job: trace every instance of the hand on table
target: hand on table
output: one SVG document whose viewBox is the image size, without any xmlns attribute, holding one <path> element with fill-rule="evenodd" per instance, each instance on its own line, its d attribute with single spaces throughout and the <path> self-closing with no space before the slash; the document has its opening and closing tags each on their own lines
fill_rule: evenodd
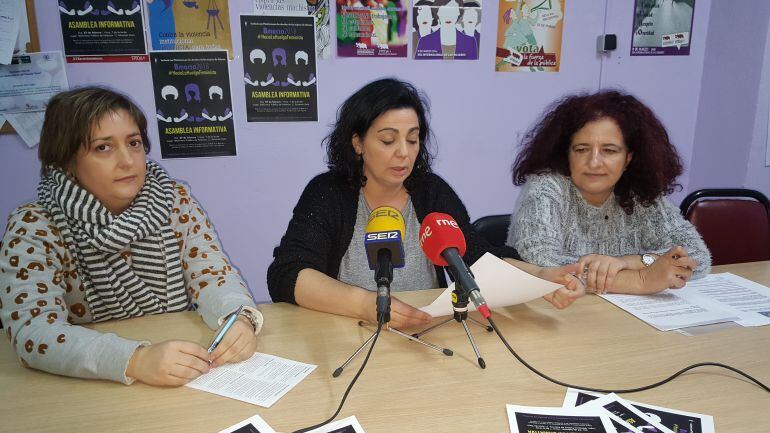
<svg viewBox="0 0 770 433">
<path fill-rule="evenodd" d="M 580 257 L 578 264 L 577 276 L 585 281 L 587 291 L 599 294 L 604 294 L 611 288 L 616 275 L 622 270 L 628 268 L 628 264 L 623 259 L 605 255 L 594 254 L 590 254 Z"/>
<path fill-rule="evenodd" d="M 126 371 L 127 376 L 136 380 L 150 385 L 163 386 L 181 386 L 209 371 L 209 355 L 206 349 L 193 342 L 177 340 L 171 340 L 160 343 L 136 349 L 130 359 Z"/>
<path fill-rule="evenodd" d="M 242 361 L 251 357 L 256 350 L 257 344 L 257 339 L 254 328 L 246 317 L 239 316 L 230 329 L 225 334 L 222 340 L 210 356 L 212 362 L 210 367 L 217 367 L 227 363 L 233 363 Z"/>
<path fill-rule="evenodd" d="M 555 291 L 542 297 L 547 301 L 553 305 L 556 309 L 563 309 L 571 305 L 577 299 L 585 295 L 585 287 L 575 275 L 578 264 L 572 264 L 556 267 L 542 267 L 536 276 L 558 284 L 563 284 L 563 286 Z"/>
<path fill-rule="evenodd" d="M 677 289 L 683 287 L 692 276 L 693 271 L 699 264 L 691 257 L 682 246 L 675 246 L 661 256 L 651 265 L 639 271 L 642 293 L 656 293 L 667 288 Z"/>
</svg>

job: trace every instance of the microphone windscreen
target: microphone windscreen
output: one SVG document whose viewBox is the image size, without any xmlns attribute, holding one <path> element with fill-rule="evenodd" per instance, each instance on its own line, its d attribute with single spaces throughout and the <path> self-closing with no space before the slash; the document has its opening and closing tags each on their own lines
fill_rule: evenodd
<svg viewBox="0 0 770 433">
<path fill-rule="evenodd" d="M 377 264 L 377 256 L 380 250 L 385 249 L 389 250 L 391 254 L 391 262 L 394 268 L 399 268 L 404 266 L 403 238 L 404 238 L 405 224 L 403 217 L 397 209 L 387 206 L 383 206 L 373 210 L 369 216 L 365 231 L 365 237 L 364 242 L 370 269 L 375 269 Z"/>
<path fill-rule="evenodd" d="M 436 265 L 441 266 L 448 266 L 446 260 L 442 257 L 442 253 L 448 248 L 456 248 L 461 256 L 466 252 L 466 244 L 464 236 L 458 224 L 450 215 L 441 213 L 434 212 L 427 215 L 422 222 L 420 230 L 420 243 L 427 258 Z"/>
</svg>

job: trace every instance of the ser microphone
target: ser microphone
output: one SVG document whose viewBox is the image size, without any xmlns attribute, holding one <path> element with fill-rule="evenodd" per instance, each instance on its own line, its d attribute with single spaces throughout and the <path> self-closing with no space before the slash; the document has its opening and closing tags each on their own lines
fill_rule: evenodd
<svg viewBox="0 0 770 433">
<path fill-rule="evenodd" d="M 448 267 L 456 283 L 468 296 L 484 318 L 489 318 L 490 312 L 488 307 L 470 270 L 462 259 L 466 249 L 466 244 L 464 236 L 457 222 L 448 214 L 434 212 L 427 215 L 421 223 L 419 240 L 424 253 L 433 264 L 444 267 Z"/>
<path fill-rule="evenodd" d="M 375 270 L 375 281 L 377 285 L 377 315 L 379 323 L 388 323 L 390 316 L 390 284 L 393 278 L 393 269 L 403 267 L 405 263 L 402 243 L 405 229 L 405 224 L 401 213 L 393 207 L 384 206 L 374 209 L 369 216 L 365 230 L 365 248 L 370 269 Z"/>
</svg>

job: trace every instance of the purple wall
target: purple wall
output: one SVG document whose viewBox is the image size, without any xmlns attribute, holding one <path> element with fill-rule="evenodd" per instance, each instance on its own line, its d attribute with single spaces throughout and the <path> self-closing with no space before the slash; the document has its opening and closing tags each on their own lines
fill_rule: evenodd
<svg viewBox="0 0 770 433">
<path fill-rule="evenodd" d="M 770 2 L 763 0 L 742 1 L 739 8 L 734 2 L 715 1 L 712 5 L 701 90 L 701 97 L 697 116 L 695 141 L 697 145 L 693 154 L 690 178 L 690 190 L 711 187 L 742 187 L 746 184 L 749 165 L 764 166 L 763 153 L 756 154 L 751 163 L 749 157 L 752 149 L 755 123 L 758 113 L 758 92 L 763 63 L 767 61 L 765 46 L 770 8 Z M 768 181 L 756 184 L 766 195 L 770 191 Z M 766 108 L 767 97 L 766 93 L 763 104 Z M 751 178 L 759 177 L 756 173 Z"/>
<path fill-rule="evenodd" d="M 515 143 L 550 102 L 564 94 L 607 86 L 620 86 L 639 95 L 656 110 L 669 129 L 686 162 L 700 153 L 700 144 L 696 146 L 696 110 L 710 90 L 700 79 L 711 41 L 709 13 L 711 0 L 697 0 L 692 55 L 681 58 L 628 58 L 632 16 L 632 1 L 616 2 L 566 2 L 562 65 L 559 74 L 495 73 L 493 63 L 495 44 L 497 2 L 489 1 L 485 4 L 480 62 L 417 62 L 406 59 L 332 59 L 319 62 L 319 123 L 270 124 L 245 123 L 239 26 L 234 26 L 232 38 L 236 57 L 230 64 L 238 150 L 238 157 L 173 160 L 160 160 L 156 124 L 151 124 L 150 137 L 157 139 L 150 157 L 161 162 L 173 176 L 190 184 L 193 194 L 202 202 L 216 226 L 228 254 L 243 273 L 257 301 L 269 301 L 264 279 L 274 246 L 278 243 L 301 191 L 310 178 L 325 169 L 320 143 L 334 118 L 337 106 L 358 87 L 380 76 L 398 76 L 413 82 L 430 96 L 438 154 L 434 169 L 454 186 L 464 200 L 473 219 L 487 214 L 511 212 L 517 193 L 510 181 L 510 166 L 516 153 Z M 0 214 L 7 215 L 15 206 L 34 199 L 39 170 L 35 149 L 29 149 L 14 135 L 0 136 L 0 184 L 5 185 L 0 200 Z M 149 64 L 121 64 L 87 65 L 68 65 L 69 85 L 104 84 L 129 93 L 148 114 L 154 112 Z M 56 5 L 51 1 L 36 0 L 42 50 L 62 50 Z M 605 29 L 605 7 L 607 32 L 619 35 L 619 50 L 604 58 L 595 53 L 596 36 Z M 230 2 L 231 23 L 250 11 L 247 1 Z M 756 114 L 752 106 L 742 113 L 753 120 Z M 764 77 L 765 96 L 770 86 Z M 721 154 L 707 157 L 717 162 Z M 746 174 L 745 157 L 740 172 Z M 720 30 L 730 25 L 719 22 Z M 680 181 L 687 186 L 687 174 Z"/>
<path fill-rule="evenodd" d="M 770 119 L 770 19 L 770 14 L 765 14 L 765 27 L 766 33 L 761 77 L 757 95 L 757 104 L 747 172 L 745 183 L 745 187 L 763 191 L 766 195 L 770 195 L 770 167 L 767 167 L 767 144 L 770 139 Z"/>
</svg>

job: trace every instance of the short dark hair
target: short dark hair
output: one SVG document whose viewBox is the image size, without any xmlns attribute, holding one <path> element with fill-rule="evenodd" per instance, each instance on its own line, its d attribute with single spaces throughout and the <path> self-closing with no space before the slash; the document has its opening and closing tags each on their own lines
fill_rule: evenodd
<svg viewBox="0 0 770 433">
<path fill-rule="evenodd" d="M 150 143 L 147 133 L 147 120 L 141 109 L 125 95 L 106 88 L 92 86 L 75 89 L 58 93 L 49 100 L 45 113 L 44 122 L 41 132 L 38 154 L 41 165 L 41 173 L 45 173 L 49 166 L 66 170 L 80 148 L 88 144 L 92 130 L 105 114 L 125 110 L 138 126 L 146 154 L 150 149 Z"/>
<path fill-rule="evenodd" d="M 359 188 L 365 185 L 367 179 L 363 173 L 363 161 L 356 153 L 351 142 L 355 135 L 363 138 L 375 119 L 389 110 L 409 108 L 415 111 L 419 124 L 419 150 L 412 172 L 404 183 L 407 190 L 411 190 L 415 183 L 431 172 L 432 154 L 432 136 L 429 124 L 429 104 L 427 98 L 410 83 L 393 78 L 385 78 L 367 84 L 345 100 L 338 110 L 337 117 L 333 130 L 323 141 L 326 147 L 328 168 L 349 182 L 352 187 Z"/>
<path fill-rule="evenodd" d="M 633 213 L 634 199 L 638 200 L 642 206 L 649 206 L 662 194 L 671 194 L 680 185 L 674 182 L 683 171 L 681 160 L 663 125 L 650 108 L 633 96 L 616 90 L 608 90 L 590 94 L 579 94 L 566 97 L 551 105 L 539 121 L 524 137 L 521 149 L 512 168 L 514 185 L 523 185 L 528 175 L 554 172 L 569 176 L 568 152 L 572 136 L 587 123 L 605 118 L 613 119 L 620 129 L 629 152 L 634 153 L 631 161 L 613 190 L 619 203 L 627 214 Z"/>
</svg>

